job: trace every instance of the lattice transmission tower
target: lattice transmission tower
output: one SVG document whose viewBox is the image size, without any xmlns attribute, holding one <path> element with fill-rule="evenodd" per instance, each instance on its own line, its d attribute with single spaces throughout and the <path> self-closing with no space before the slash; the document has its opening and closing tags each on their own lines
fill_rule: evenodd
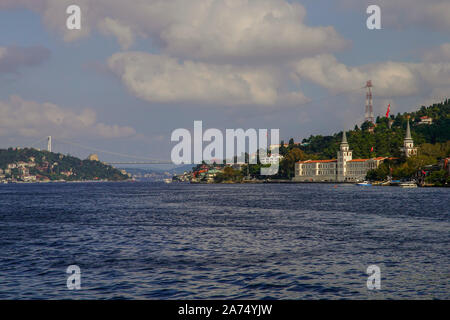
<svg viewBox="0 0 450 320">
<path fill-rule="evenodd" d="M 366 96 L 365 118 L 365 121 L 370 121 L 368 122 L 374 123 L 373 107 L 372 88 L 373 87 L 372 82 L 371 80 L 370 80 L 366 82 L 366 84 L 365 88 L 367 89 Z"/>
</svg>

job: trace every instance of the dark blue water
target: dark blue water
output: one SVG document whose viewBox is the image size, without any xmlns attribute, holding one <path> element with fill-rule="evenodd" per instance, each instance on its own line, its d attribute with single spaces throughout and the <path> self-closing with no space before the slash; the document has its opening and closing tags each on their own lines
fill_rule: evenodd
<svg viewBox="0 0 450 320">
<path fill-rule="evenodd" d="M 208 185 L 141 183 L 85 183 L 77 184 L 0 185 L 0 299 L 57 299 L 61 298 L 90 299 L 128 298 L 135 299 L 255 299 L 270 298 L 281 299 L 358 298 L 363 299 L 408 298 L 421 299 L 450 299 L 450 189 L 427 188 L 405 189 L 390 187 L 365 187 L 314 184 Z M 71 291 L 66 288 L 66 268 L 73 263 L 81 268 L 81 291 Z M 381 267 L 381 290 L 371 291 L 366 288 L 366 267 L 373 264 Z"/>
</svg>

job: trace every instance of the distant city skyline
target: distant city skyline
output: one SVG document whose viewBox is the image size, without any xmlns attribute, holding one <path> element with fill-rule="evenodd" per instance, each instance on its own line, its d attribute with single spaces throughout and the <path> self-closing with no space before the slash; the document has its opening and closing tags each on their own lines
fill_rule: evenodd
<svg viewBox="0 0 450 320">
<path fill-rule="evenodd" d="M 170 133 L 177 128 L 192 129 L 193 120 L 201 120 L 208 128 L 279 128 L 282 141 L 292 137 L 298 142 L 312 134 L 325 135 L 352 128 L 364 120 L 366 80 L 372 80 L 374 116 L 384 116 L 388 103 L 392 114 L 412 111 L 421 106 L 439 102 L 450 96 L 450 2 L 442 0 L 421 1 L 417 0 L 367 1 L 348 0 L 300 1 L 274 0 L 242 1 L 210 0 L 171 1 L 59 0 L 0 0 L 0 148 L 29 145 L 46 136 L 52 136 L 95 148 L 155 159 L 170 159 L 170 152 L 174 144 L 170 142 Z M 82 29 L 78 31 L 66 29 L 66 8 L 73 3 L 79 5 L 82 11 Z M 382 30 L 368 30 L 366 26 L 368 4 L 380 5 Z M 99 154 L 101 160 L 121 160 L 109 155 Z"/>
</svg>

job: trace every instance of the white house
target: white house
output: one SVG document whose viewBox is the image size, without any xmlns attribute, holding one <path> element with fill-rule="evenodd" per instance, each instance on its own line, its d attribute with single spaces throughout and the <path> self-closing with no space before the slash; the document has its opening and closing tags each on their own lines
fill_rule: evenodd
<svg viewBox="0 0 450 320">
<path fill-rule="evenodd" d="M 419 119 L 421 119 L 419 123 L 417 124 L 421 125 L 423 124 L 427 125 L 431 125 L 432 123 L 432 118 L 431 118 L 427 116 L 424 116 Z"/>
<path fill-rule="evenodd" d="M 260 163 L 263 164 L 276 164 L 280 162 L 283 158 L 284 157 L 279 154 L 271 154 L 270 157 L 261 157 L 260 159 Z"/>
</svg>

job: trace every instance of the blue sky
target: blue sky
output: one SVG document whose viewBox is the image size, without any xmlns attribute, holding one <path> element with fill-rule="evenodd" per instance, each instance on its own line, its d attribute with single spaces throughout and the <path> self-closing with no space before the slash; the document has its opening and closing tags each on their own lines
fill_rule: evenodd
<svg viewBox="0 0 450 320">
<path fill-rule="evenodd" d="M 300 5 L 293 7 L 285 0 L 252 1 L 240 8 L 240 1 L 235 1 L 236 8 L 230 7 L 225 0 L 172 1 L 161 14 L 155 11 L 159 1 L 130 1 L 123 4 L 119 1 L 78 1 L 82 10 L 90 10 L 83 22 L 90 33 L 73 39 L 65 26 L 64 0 L 12 1 L 0 1 L 0 48 L 4 48 L 4 69 L 0 49 L 0 112 L 7 116 L 0 123 L 0 147 L 30 144 L 48 134 L 91 147 L 151 158 L 168 159 L 173 145 L 170 141 L 170 133 L 177 128 L 193 129 L 193 120 L 203 120 L 204 128 L 279 128 L 281 137 L 299 140 L 313 134 L 328 134 L 351 128 L 362 121 L 365 97 L 364 89 L 358 90 L 369 77 L 374 79 L 374 112 L 384 115 L 387 103 L 392 103 L 393 113 L 410 111 L 421 105 L 439 101 L 449 92 L 450 64 L 450 27 L 444 18 L 450 14 L 450 7 L 440 0 L 429 1 L 426 5 L 420 2 L 412 9 L 406 1 L 378 1 L 382 10 L 382 30 L 368 30 L 364 24 L 367 18 L 365 1 L 290 1 Z M 66 150 L 61 144 L 61 151 L 86 156 L 81 150 Z M 105 160 L 114 160 L 118 157 L 99 154 Z M 263 13 L 270 18 L 262 21 L 255 17 Z M 35 53 L 47 50 L 40 61 Z M 252 29 L 244 36 L 241 27 Z M 415 14 L 410 10 L 419 10 L 423 15 Z M 298 32 L 298 37 L 292 37 L 292 32 Z M 441 10 L 427 10 L 435 6 Z"/>
</svg>

